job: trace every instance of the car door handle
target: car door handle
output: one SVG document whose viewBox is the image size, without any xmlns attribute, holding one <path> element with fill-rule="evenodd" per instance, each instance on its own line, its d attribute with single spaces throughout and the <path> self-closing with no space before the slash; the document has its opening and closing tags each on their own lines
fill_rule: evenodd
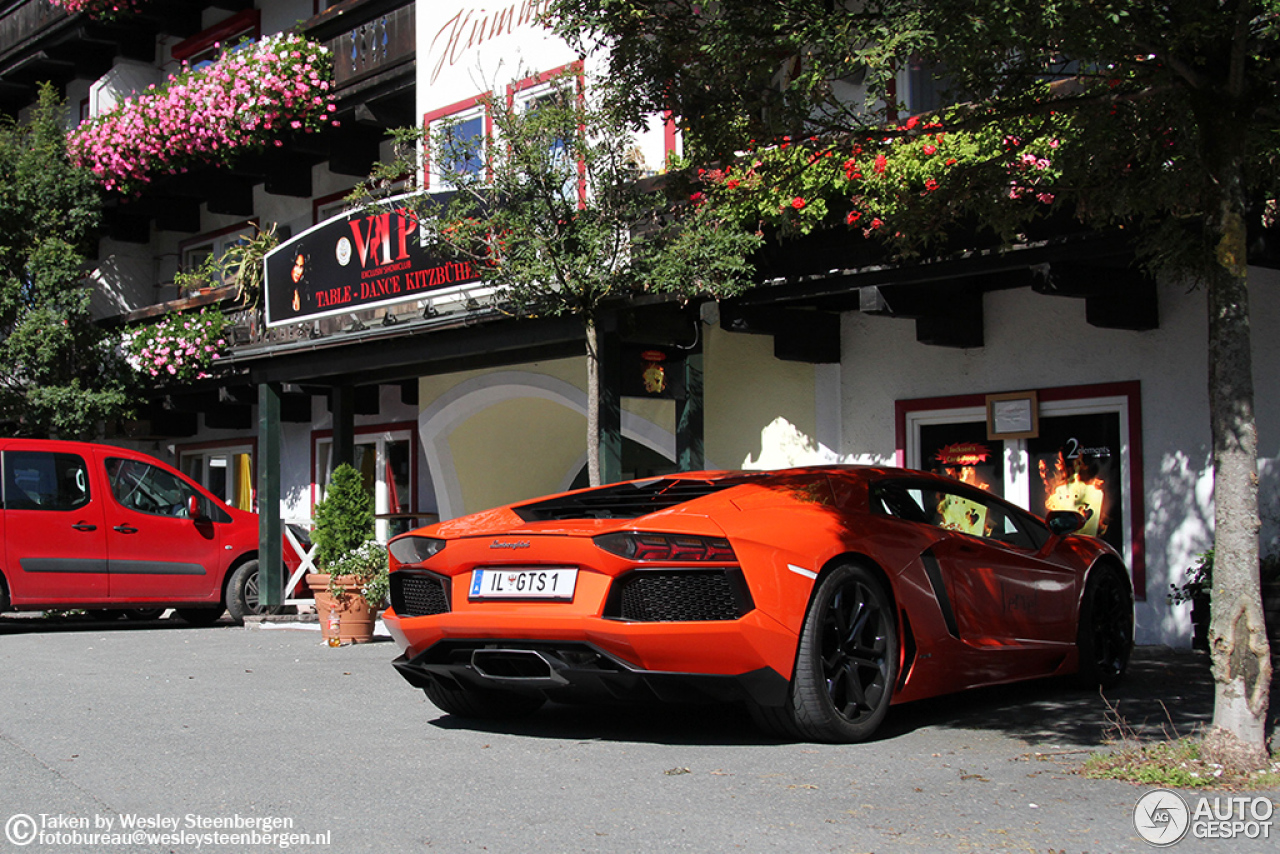
<svg viewBox="0 0 1280 854">
<path fill-rule="evenodd" d="M 95 525 L 84 522 L 79 522 L 72 525 L 73 529 L 84 532 L 88 532 L 95 531 L 97 526 Z"/>
<path fill-rule="evenodd" d="M 120 533 L 129 534 L 137 533 L 138 529 L 126 524 L 122 524 L 113 527 L 113 530 Z"/>
</svg>

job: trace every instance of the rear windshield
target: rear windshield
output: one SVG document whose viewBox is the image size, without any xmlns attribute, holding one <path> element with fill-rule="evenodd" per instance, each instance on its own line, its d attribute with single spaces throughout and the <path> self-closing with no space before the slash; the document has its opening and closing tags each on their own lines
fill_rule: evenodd
<svg viewBox="0 0 1280 854">
<path fill-rule="evenodd" d="M 707 480 L 664 478 L 654 480 L 610 485 L 522 505 L 511 509 L 523 520 L 529 522 L 578 519 L 632 519 L 663 510 L 737 486 L 762 476 L 753 474 Z"/>
</svg>

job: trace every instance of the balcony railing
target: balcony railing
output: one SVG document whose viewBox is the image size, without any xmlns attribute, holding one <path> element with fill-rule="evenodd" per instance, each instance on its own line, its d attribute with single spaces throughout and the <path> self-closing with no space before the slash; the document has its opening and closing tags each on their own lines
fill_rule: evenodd
<svg viewBox="0 0 1280 854">
<path fill-rule="evenodd" d="M 348 98 L 355 93 L 406 74 L 411 80 L 416 52 L 415 21 L 416 3 L 411 0 L 347 0 L 332 7 L 304 24 L 303 29 L 308 36 L 322 42 L 332 51 L 335 62 L 335 85 L 340 99 Z"/>
</svg>

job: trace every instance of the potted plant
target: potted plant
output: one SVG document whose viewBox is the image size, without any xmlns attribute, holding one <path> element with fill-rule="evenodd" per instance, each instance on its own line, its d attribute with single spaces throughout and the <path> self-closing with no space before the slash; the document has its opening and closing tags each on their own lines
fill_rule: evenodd
<svg viewBox="0 0 1280 854">
<path fill-rule="evenodd" d="M 341 579 L 346 571 L 358 571 L 361 576 L 369 572 L 362 567 L 372 562 L 356 554 L 374 538 L 375 523 L 372 500 L 365 488 L 360 474 L 351 464 L 342 464 L 333 471 L 324 499 L 317 503 L 314 513 L 315 528 L 313 534 L 318 572 L 307 576 L 307 583 L 314 593 L 323 636 L 332 644 L 355 639 L 354 633 L 343 632 L 345 619 L 357 625 L 365 618 L 348 610 L 364 605 L 363 596 L 356 595 L 336 597 L 329 592 L 336 578 Z M 369 638 L 372 634 L 372 622 L 369 623 Z"/>
<path fill-rule="evenodd" d="M 1211 549 L 1197 556 L 1196 564 L 1185 571 L 1185 579 L 1182 584 L 1170 584 L 1169 602 L 1174 605 L 1191 601 L 1191 614 L 1193 629 L 1193 649 L 1208 651 L 1209 598 L 1212 582 L 1212 574 L 1214 551 Z"/>
<path fill-rule="evenodd" d="M 1186 570 L 1186 578 L 1182 584 L 1171 584 L 1168 599 L 1171 604 L 1192 602 L 1193 649 L 1208 650 L 1208 632 L 1210 616 L 1210 599 L 1215 550 L 1211 549 L 1197 556 L 1196 565 Z M 1272 638 L 1280 639 L 1280 554 L 1273 554 L 1260 559 L 1259 574 L 1268 633 Z"/>
<path fill-rule="evenodd" d="M 322 621 L 322 630 L 332 645 L 335 621 L 337 643 L 350 642 L 359 643 L 371 640 L 377 618 L 386 602 L 389 591 L 388 561 L 386 550 L 377 540 L 370 539 L 354 550 L 346 553 L 328 565 L 328 582 L 325 594 L 330 611 L 328 620 Z M 337 621 L 332 619 L 336 613 Z"/>
</svg>

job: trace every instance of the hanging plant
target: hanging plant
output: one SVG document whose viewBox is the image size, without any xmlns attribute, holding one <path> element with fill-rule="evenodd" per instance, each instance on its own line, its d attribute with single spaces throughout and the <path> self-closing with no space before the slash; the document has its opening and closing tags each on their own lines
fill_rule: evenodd
<svg viewBox="0 0 1280 854">
<path fill-rule="evenodd" d="M 93 18 L 107 20 L 139 13 L 147 4 L 149 0 L 49 0 L 53 5 L 63 9 L 70 13 L 83 13 Z"/>
<path fill-rule="evenodd" d="M 217 361 L 225 355 L 227 348 L 226 333 L 232 322 L 218 309 L 205 307 L 197 313 L 175 313 L 158 323 L 126 329 L 121 336 L 121 346 L 128 364 L 143 377 L 161 381 L 187 382 L 211 377 Z"/>
<path fill-rule="evenodd" d="M 181 172 L 200 164 L 228 165 L 242 152 L 283 146 L 283 135 L 292 132 L 312 133 L 333 122 L 332 61 L 328 48 L 295 34 L 280 34 L 228 51 L 212 64 L 171 75 L 167 82 L 119 103 L 113 109 L 80 125 L 67 136 L 70 160 L 92 171 L 107 189 L 133 195 L 156 176 Z"/>
</svg>

